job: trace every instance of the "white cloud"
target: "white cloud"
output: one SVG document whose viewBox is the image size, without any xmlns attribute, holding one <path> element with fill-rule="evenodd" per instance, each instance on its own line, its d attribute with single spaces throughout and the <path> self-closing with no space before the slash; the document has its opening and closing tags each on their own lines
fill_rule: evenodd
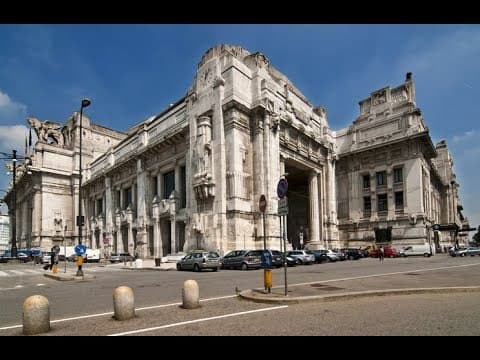
<svg viewBox="0 0 480 360">
<path fill-rule="evenodd" d="M 20 122 L 24 122 L 27 116 L 27 106 L 21 103 L 13 101 L 8 94 L 3 92 L 0 89 L 0 125 L 4 125 L 9 124 Z"/>
<path fill-rule="evenodd" d="M 466 82 L 471 90 L 474 88 L 471 84 L 472 76 L 477 73 L 477 60 L 480 56 L 480 27 L 472 27 L 467 29 L 460 29 L 456 31 L 447 33 L 443 36 L 433 39 L 429 37 L 424 37 L 418 36 L 405 46 L 407 56 L 400 58 L 397 63 L 397 67 L 404 71 L 412 71 L 415 79 L 415 74 L 421 74 L 424 83 L 429 83 L 431 87 L 438 94 L 439 90 L 451 92 L 458 87 L 465 87 Z"/>
<path fill-rule="evenodd" d="M 18 155 L 24 155 L 25 143 L 25 135 L 28 141 L 29 130 L 30 129 L 23 125 L 0 125 L 0 151 L 10 154 L 14 148 L 16 150 Z M 34 135 L 32 131 L 32 136 Z"/>
<path fill-rule="evenodd" d="M 471 139 L 477 134 L 475 130 L 471 130 L 467 131 L 462 134 L 453 136 L 453 142 L 458 142 L 467 140 Z"/>
</svg>

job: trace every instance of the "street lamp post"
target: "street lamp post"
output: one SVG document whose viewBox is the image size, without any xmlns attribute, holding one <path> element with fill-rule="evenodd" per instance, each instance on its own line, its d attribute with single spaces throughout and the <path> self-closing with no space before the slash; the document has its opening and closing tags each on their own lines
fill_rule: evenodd
<svg viewBox="0 0 480 360">
<path fill-rule="evenodd" d="M 11 227 L 11 257 L 13 258 L 17 257 L 17 253 L 16 230 L 16 181 L 17 161 L 22 160 L 27 161 L 25 160 L 29 159 L 21 156 L 17 157 L 17 150 L 12 150 L 12 155 L 5 153 L 1 152 L 0 154 L 4 156 L 0 159 L 5 160 L 11 160 L 12 162 L 13 179 L 12 190 L 12 194 L 11 209 L 9 206 L 9 211 L 11 210 L 12 216 L 11 218 L 12 222 Z M 27 174 L 31 174 L 30 167 L 26 165 Z"/>
<path fill-rule="evenodd" d="M 82 126 L 83 108 L 88 107 L 91 103 L 90 99 L 84 98 L 81 102 L 80 114 L 79 139 L 79 193 L 78 191 L 79 196 L 78 211 L 77 221 L 79 241 L 78 242 L 80 246 L 82 243 L 82 228 L 84 224 L 84 218 L 82 215 L 82 207 L 81 203 L 82 199 L 82 131 L 83 133 Z M 83 276 L 82 265 L 83 261 L 82 263 L 81 259 L 78 263 L 78 268 L 76 276 Z"/>
</svg>

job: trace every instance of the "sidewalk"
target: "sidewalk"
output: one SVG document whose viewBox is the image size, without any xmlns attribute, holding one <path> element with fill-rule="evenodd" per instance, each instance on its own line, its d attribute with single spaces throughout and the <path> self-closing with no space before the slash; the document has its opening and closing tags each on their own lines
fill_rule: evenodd
<svg viewBox="0 0 480 360">
<path fill-rule="evenodd" d="M 107 265 L 108 267 L 113 266 L 128 270 L 148 270 L 167 271 L 176 270 L 176 262 L 169 262 L 161 263 L 160 266 L 155 266 L 155 263 L 154 259 L 143 259 L 140 267 L 134 262 L 126 262 L 126 264 L 122 263 Z"/>
<path fill-rule="evenodd" d="M 286 303 L 296 303 L 312 301 L 329 301 L 350 299 L 356 297 L 398 295 L 403 294 L 426 293 L 457 292 L 472 292 L 480 291 L 480 278 L 472 279 L 439 276 L 430 272 L 419 272 L 414 271 L 407 273 L 390 275 L 368 276 L 361 276 L 354 278 L 348 278 L 344 280 L 328 280 L 287 286 L 287 296 L 285 296 L 285 284 L 274 286 L 269 293 L 262 288 L 244 290 L 239 292 L 239 296 L 244 299 L 256 302 L 281 304 Z"/>
</svg>

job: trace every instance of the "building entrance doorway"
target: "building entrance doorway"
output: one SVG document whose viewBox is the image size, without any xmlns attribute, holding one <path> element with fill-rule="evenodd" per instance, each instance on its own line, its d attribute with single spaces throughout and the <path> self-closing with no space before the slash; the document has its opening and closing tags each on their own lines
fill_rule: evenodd
<svg viewBox="0 0 480 360">
<path fill-rule="evenodd" d="M 161 229 L 162 237 L 161 235 L 162 242 L 161 246 L 162 246 L 163 255 L 165 256 L 172 253 L 171 240 L 172 242 L 171 231 L 171 224 L 170 220 L 161 220 L 160 225 L 161 223 Z"/>
<path fill-rule="evenodd" d="M 285 172 L 289 174 L 286 176 L 288 183 L 288 192 L 287 192 L 289 212 L 287 218 L 287 237 L 293 249 L 303 249 L 309 240 L 309 230 L 310 226 L 309 221 L 309 202 L 308 173 L 308 169 L 299 164 L 294 163 L 290 163 L 285 165 Z"/>
</svg>

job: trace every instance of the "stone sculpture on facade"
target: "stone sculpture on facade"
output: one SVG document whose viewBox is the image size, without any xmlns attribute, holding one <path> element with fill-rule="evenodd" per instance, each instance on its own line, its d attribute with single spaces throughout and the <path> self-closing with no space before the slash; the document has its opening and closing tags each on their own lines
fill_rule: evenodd
<svg viewBox="0 0 480 360">
<path fill-rule="evenodd" d="M 211 123 L 211 118 L 208 116 L 200 116 L 197 120 L 197 133 L 195 150 L 194 155 L 195 172 L 194 177 L 194 187 L 196 195 L 201 200 L 213 195 L 212 166 Z"/>
<path fill-rule="evenodd" d="M 54 144 L 60 147 L 64 147 L 64 139 L 63 135 L 61 131 L 61 125 L 57 123 L 53 122 L 47 120 L 47 121 L 42 122 L 36 118 L 31 117 L 27 119 L 27 120 L 31 127 L 33 127 L 36 133 L 39 142 L 44 143 Z"/>
</svg>

